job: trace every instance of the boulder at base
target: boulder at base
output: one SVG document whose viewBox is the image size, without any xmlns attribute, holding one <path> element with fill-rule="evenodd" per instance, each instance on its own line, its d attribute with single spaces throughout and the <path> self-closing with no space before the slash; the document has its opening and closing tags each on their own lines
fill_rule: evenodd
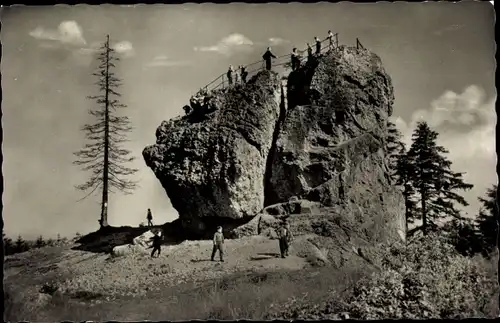
<svg viewBox="0 0 500 323">
<path fill-rule="evenodd" d="M 148 248 L 152 246 L 152 238 L 154 237 L 154 233 L 150 230 L 149 230 L 138 236 L 133 239 L 133 243 L 134 245 L 138 245 L 144 248 Z"/>
</svg>

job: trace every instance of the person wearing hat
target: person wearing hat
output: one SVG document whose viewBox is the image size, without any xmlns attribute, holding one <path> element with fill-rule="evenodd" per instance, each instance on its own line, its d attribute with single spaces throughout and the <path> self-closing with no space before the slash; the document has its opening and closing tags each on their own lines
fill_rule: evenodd
<svg viewBox="0 0 500 323">
<path fill-rule="evenodd" d="M 216 233 L 214 234 L 213 243 L 213 249 L 211 257 L 211 261 L 214 261 L 214 258 L 217 251 L 219 251 L 220 261 L 224 263 L 223 257 L 223 253 L 224 237 L 221 226 L 218 226 L 217 229 Z"/>
</svg>

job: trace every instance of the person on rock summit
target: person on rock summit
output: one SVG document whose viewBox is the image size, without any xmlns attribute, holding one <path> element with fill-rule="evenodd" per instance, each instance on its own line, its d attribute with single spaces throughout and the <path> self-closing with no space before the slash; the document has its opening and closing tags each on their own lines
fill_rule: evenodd
<svg viewBox="0 0 500 323">
<path fill-rule="evenodd" d="M 228 83 L 230 87 L 233 83 L 233 73 L 234 73 L 232 65 L 230 65 L 226 75 L 228 79 Z"/>
<path fill-rule="evenodd" d="M 291 55 L 291 66 L 293 71 L 294 71 L 300 67 L 300 60 L 299 55 L 297 51 L 297 48 L 293 48 Z"/>
<path fill-rule="evenodd" d="M 268 47 L 266 52 L 265 53 L 262 57 L 264 60 L 266 64 L 266 70 L 271 70 L 272 62 L 271 63 L 271 58 L 277 58 L 272 54 L 270 46 Z"/>
<path fill-rule="evenodd" d="M 321 51 L 321 42 L 318 37 L 315 37 L 316 49 L 316 55 L 320 55 Z"/>
<path fill-rule="evenodd" d="M 246 82 L 246 80 L 248 73 L 245 66 L 241 65 L 240 68 L 240 72 L 241 76 L 242 84 L 245 84 Z"/>
<path fill-rule="evenodd" d="M 219 251 L 220 261 L 224 263 L 223 257 L 223 253 L 224 237 L 221 226 L 218 226 L 217 229 L 216 233 L 214 234 L 213 243 L 213 249 L 211 257 L 211 261 L 214 261 L 215 253 L 216 255 L 217 250 Z"/>
</svg>

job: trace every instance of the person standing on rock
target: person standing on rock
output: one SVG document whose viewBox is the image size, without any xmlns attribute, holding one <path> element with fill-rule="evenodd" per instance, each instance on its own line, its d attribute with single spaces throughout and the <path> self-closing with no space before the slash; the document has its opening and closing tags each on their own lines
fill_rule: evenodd
<svg viewBox="0 0 500 323">
<path fill-rule="evenodd" d="M 332 50 L 334 49 L 334 35 L 330 29 L 328 32 L 329 46 L 331 51 Z"/>
<path fill-rule="evenodd" d="M 316 49 L 316 55 L 318 55 L 318 57 L 321 53 L 321 42 L 318 37 L 315 37 Z"/>
<path fill-rule="evenodd" d="M 224 263 L 223 257 L 223 253 L 224 237 L 221 226 L 218 226 L 217 229 L 216 233 L 214 234 L 213 243 L 213 249 L 211 257 L 211 261 L 214 261 L 214 258 L 217 251 L 219 251 L 220 261 Z"/>
<path fill-rule="evenodd" d="M 241 76 L 242 84 L 245 84 L 246 82 L 246 80 L 248 73 L 246 70 L 246 67 L 242 65 L 241 67 L 240 65 L 240 72 Z"/>
<path fill-rule="evenodd" d="M 228 71 L 226 75 L 227 77 L 229 86 L 231 86 L 233 83 L 233 69 L 232 65 L 230 65 Z"/>
<path fill-rule="evenodd" d="M 262 57 L 264 60 L 266 64 L 266 70 L 271 70 L 272 62 L 272 58 L 277 58 L 272 54 L 270 46 L 268 47 L 266 52 L 265 53 Z"/>
<path fill-rule="evenodd" d="M 293 48 L 291 55 L 291 62 L 292 70 L 294 71 L 300 67 L 300 60 L 299 55 L 297 51 L 297 48 Z"/>
<path fill-rule="evenodd" d="M 313 53 L 312 47 L 311 47 L 309 43 L 306 44 L 307 46 L 308 60 L 311 60 Z"/>
<path fill-rule="evenodd" d="M 151 211 L 148 207 L 147 215 L 148 227 L 154 226 L 153 225 L 153 223 L 152 220 L 153 219 Z"/>
<path fill-rule="evenodd" d="M 153 249 L 151 255 L 152 259 L 153 258 L 156 251 L 158 251 L 158 256 L 156 257 L 159 257 L 161 253 L 161 240 L 162 240 L 161 236 L 161 232 L 159 232 L 157 231 L 152 239 L 153 241 Z"/>
<path fill-rule="evenodd" d="M 280 248 L 281 258 L 286 258 L 289 254 L 289 247 L 293 239 L 293 236 L 290 230 L 290 227 L 288 223 L 285 223 L 278 231 L 279 246 Z"/>
</svg>

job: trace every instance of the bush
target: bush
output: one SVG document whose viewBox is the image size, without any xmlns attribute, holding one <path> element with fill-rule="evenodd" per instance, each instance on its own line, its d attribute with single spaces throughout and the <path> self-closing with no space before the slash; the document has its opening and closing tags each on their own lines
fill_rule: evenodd
<svg viewBox="0 0 500 323">
<path fill-rule="evenodd" d="M 490 301 L 497 292 L 497 288 L 494 275 L 487 268 L 484 261 L 479 258 L 470 258 L 460 255 L 455 248 L 436 235 L 432 235 L 415 240 L 407 247 L 397 246 L 391 247 L 382 259 L 384 270 L 360 281 L 355 287 L 352 296 L 345 300 L 345 306 L 352 318 L 363 319 L 402 319 L 487 317 L 493 315 L 488 309 Z"/>
</svg>

